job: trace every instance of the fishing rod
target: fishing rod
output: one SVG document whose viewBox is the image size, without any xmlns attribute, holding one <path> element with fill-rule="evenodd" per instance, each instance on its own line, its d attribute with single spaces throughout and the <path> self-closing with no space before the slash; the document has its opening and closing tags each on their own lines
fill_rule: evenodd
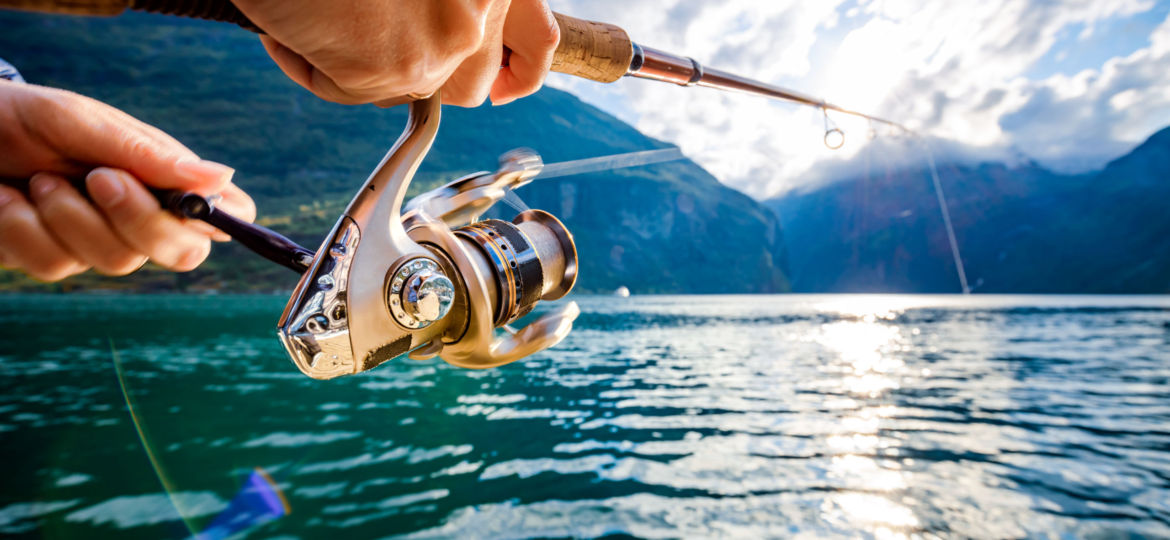
<svg viewBox="0 0 1170 540">
<path fill-rule="evenodd" d="M 546 171 L 549 177 L 595 170 L 605 165 L 596 159 L 547 167 L 533 150 L 519 149 L 502 155 L 496 172 L 474 173 L 405 201 L 409 184 L 436 137 L 441 115 L 441 95 L 437 93 L 409 103 L 409 115 L 401 136 L 357 192 L 317 250 L 309 250 L 268 229 L 235 218 L 216 209 L 213 200 L 197 195 L 170 191 L 155 192 L 162 206 L 181 216 L 210 223 L 255 252 L 302 275 L 278 321 L 278 337 L 296 366 L 309 377 L 325 379 L 364 372 L 404 353 L 417 360 L 438 357 L 457 367 L 488 368 L 512 362 L 557 344 L 568 334 L 580 310 L 575 302 L 563 303 L 517 331 L 511 325 L 531 312 L 540 301 L 562 299 L 576 284 L 579 263 L 572 233 L 552 214 L 523 207 L 513 220 L 481 219 L 485 212 Z M 562 35 L 551 70 L 605 83 L 628 77 L 743 92 L 849 114 L 904 129 L 898 124 L 789 90 L 703 66 L 697 61 L 636 44 L 617 26 L 555 14 Z M 36 0 L 0 0 L 0 6 L 87 15 L 116 15 L 128 9 L 231 22 L 256 32 L 263 32 L 227 0 L 72 0 L 61 4 Z M 608 166 L 630 166 L 679 159 L 677 149 L 614 157 Z"/>
<path fill-rule="evenodd" d="M 603 83 L 613 83 L 624 77 L 631 77 L 671 83 L 686 87 L 697 86 L 760 96 L 830 110 L 884 124 L 905 131 L 910 131 L 899 123 L 844 107 L 800 92 L 705 66 L 693 58 L 659 50 L 632 41 L 625 30 L 613 24 L 582 20 L 555 12 L 555 16 L 561 31 L 561 41 L 557 48 L 552 67 L 553 71 L 576 76 Z"/>
<path fill-rule="evenodd" d="M 613 24 L 585 20 L 554 12 L 561 36 L 551 67 L 552 71 L 603 83 L 613 83 L 625 77 L 637 78 L 670 83 L 686 87 L 696 86 L 759 96 L 837 112 L 893 127 L 905 132 L 911 131 L 900 123 L 832 103 L 822 98 L 706 66 L 693 58 L 656 49 L 633 41 L 625 30 Z M 0 0 L 0 6 L 78 14 L 113 16 L 128 10 L 174 15 L 233 23 L 254 32 L 263 33 L 263 29 L 254 24 L 230 0 L 71 0 L 67 7 L 42 5 L 46 3 L 36 0 Z M 504 65 L 511 51 L 505 49 Z M 825 127 L 827 131 L 841 131 Z"/>
</svg>

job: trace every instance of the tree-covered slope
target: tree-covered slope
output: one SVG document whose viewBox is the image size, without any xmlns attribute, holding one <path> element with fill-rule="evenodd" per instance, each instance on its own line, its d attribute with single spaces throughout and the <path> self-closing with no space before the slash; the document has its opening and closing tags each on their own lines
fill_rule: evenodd
<svg viewBox="0 0 1170 540">
<path fill-rule="evenodd" d="M 236 181 L 256 198 L 262 222 L 314 248 L 352 194 L 399 134 L 406 110 L 343 106 L 323 102 L 287 80 L 265 55 L 255 36 L 230 25 L 138 14 L 109 19 L 89 19 L 0 12 L 0 55 L 18 67 L 29 82 L 66 88 L 103 100 L 169 132 L 204 157 L 236 167 Z M 625 285 L 635 292 L 778 292 L 787 290 L 785 247 L 780 228 L 771 210 L 725 186 L 692 162 L 685 160 L 639 168 L 536 182 L 519 193 L 532 207 L 548 209 L 564 219 L 577 238 L 581 259 L 580 290 L 603 291 Z M 547 163 L 670 146 L 641 134 L 631 127 L 564 92 L 549 89 L 502 108 L 446 109 L 440 136 L 413 187 L 415 192 L 469 172 L 494 168 L 498 154 L 522 145 L 538 150 Z M 233 246 L 220 246 L 201 270 L 178 276 L 147 269 L 129 278 L 112 279 L 89 275 L 69 280 L 59 288 L 105 288 L 267 290 L 291 288 L 296 277 Z M 0 288 L 40 288 L 14 273 L 1 273 Z"/>
</svg>

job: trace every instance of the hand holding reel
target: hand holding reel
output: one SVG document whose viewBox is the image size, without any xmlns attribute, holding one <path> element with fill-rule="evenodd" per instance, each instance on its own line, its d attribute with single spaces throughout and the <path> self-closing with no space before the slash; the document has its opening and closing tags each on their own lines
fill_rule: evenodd
<svg viewBox="0 0 1170 540">
<path fill-rule="evenodd" d="M 344 212 L 302 276 L 278 323 L 278 335 L 299 369 L 312 378 L 327 379 L 365 371 L 410 350 L 412 359 L 438 356 L 457 367 L 493 368 L 555 345 L 567 335 L 580 309 L 572 301 L 516 332 L 505 325 L 528 313 L 539 300 L 555 300 L 567 294 L 575 283 L 577 267 L 576 249 L 571 234 L 554 216 L 538 210 L 525 211 L 513 221 L 474 221 L 509 191 L 528 182 L 542 169 L 540 158 L 532 151 L 515 151 L 504 156 L 499 172 L 470 175 L 413 199 L 403 211 L 403 202 L 409 183 L 433 141 L 441 118 L 439 96 L 412 103 L 405 131 Z M 504 327 L 506 334 L 497 338 L 495 328 Z"/>
</svg>

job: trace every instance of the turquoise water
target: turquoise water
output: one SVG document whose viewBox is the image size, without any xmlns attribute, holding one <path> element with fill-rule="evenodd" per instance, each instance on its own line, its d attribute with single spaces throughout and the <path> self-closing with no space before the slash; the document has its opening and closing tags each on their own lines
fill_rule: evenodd
<svg viewBox="0 0 1170 540">
<path fill-rule="evenodd" d="M 285 358 L 273 332 L 283 297 L 0 296 L 0 452 L 6 464 L 0 497 L 0 534 L 33 537 L 183 538 L 238 510 L 229 503 L 257 467 L 271 477 L 287 501 L 289 514 L 242 528 L 252 538 L 479 537 L 505 538 L 628 535 L 647 537 L 899 537 L 1170 536 L 1170 297 L 992 297 L 840 296 L 578 298 L 584 311 L 573 334 L 554 350 L 493 371 L 465 371 L 440 363 L 397 360 L 367 374 L 323 383 L 304 378 Z M 116 364 L 142 431 L 140 439 L 120 387 Z"/>
</svg>

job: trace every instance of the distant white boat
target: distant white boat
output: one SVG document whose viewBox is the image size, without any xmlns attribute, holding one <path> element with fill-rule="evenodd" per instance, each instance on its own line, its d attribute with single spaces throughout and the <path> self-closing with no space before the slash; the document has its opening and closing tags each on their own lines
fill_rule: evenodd
<svg viewBox="0 0 1170 540">
<path fill-rule="evenodd" d="M 620 286 L 620 287 L 613 291 L 613 295 L 619 297 L 625 298 L 630 296 L 630 292 L 628 288 L 624 286 Z"/>
</svg>

